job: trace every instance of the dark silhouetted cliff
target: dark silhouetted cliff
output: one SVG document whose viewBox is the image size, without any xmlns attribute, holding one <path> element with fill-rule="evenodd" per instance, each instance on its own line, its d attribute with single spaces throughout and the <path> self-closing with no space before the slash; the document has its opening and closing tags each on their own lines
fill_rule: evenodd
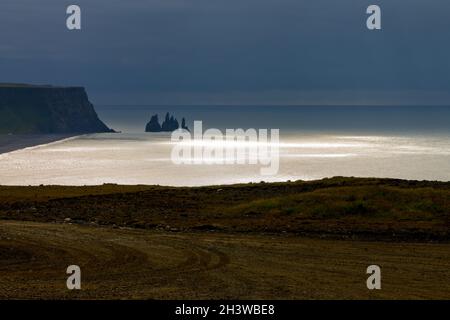
<svg viewBox="0 0 450 320">
<path fill-rule="evenodd" d="M 41 133 L 45 134 L 58 133 L 89 133 L 112 132 L 99 118 L 92 105 L 89 101 L 85 89 L 81 87 L 66 87 L 38 86 L 15 84 L 0 84 L 0 133 Z"/>
</svg>

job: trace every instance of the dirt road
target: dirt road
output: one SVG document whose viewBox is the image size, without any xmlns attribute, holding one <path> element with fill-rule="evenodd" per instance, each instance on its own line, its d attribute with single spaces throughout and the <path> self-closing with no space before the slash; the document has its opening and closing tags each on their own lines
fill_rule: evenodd
<svg viewBox="0 0 450 320">
<path fill-rule="evenodd" d="M 206 232 L 192 233 L 177 233 L 143 230 L 105 228 L 64 224 L 49 224 L 9 221 L 0 221 L 0 298 L 12 298 L 101 299 L 110 298 L 133 299 L 259 299 L 370 299 L 381 298 L 394 299 L 437 298 L 450 299 L 450 244 L 419 244 L 323 240 L 277 235 L 248 235 Z M 382 291 L 369 291 L 366 287 L 366 266 L 376 263 L 382 267 Z M 73 264 L 80 265 L 82 272 L 82 291 L 70 291 L 66 289 L 66 267 Z"/>
</svg>

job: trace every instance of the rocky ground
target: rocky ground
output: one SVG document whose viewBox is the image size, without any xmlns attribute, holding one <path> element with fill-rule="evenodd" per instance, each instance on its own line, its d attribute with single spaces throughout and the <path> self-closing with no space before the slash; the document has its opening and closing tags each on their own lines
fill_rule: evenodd
<svg viewBox="0 0 450 320">
<path fill-rule="evenodd" d="M 107 185 L 95 187 L 0 187 L 0 298 L 82 299 L 297 299 L 450 299 L 450 245 L 449 241 L 450 183 L 373 179 L 334 178 L 319 181 L 188 188 L 173 188 L 153 186 L 127 186 Z M 66 267 L 73 264 L 80 265 L 82 272 L 82 291 L 69 291 L 66 287 Z M 382 268 L 382 290 L 372 291 L 366 289 L 366 267 L 374 263 Z"/>
</svg>

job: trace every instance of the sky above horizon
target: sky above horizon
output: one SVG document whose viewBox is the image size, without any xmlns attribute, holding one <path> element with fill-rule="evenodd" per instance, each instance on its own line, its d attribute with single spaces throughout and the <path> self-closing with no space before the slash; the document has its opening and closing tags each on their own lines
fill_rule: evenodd
<svg viewBox="0 0 450 320">
<path fill-rule="evenodd" d="M 86 87 L 92 101 L 97 104 L 284 104 L 324 105 L 341 104 L 389 104 L 450 105 L 450 2 L 446 0 L 313 0 L 71 0 L 2 0 L 0 4 L 0 82 L 11 82 L 62 85 L 80 85 Z M 78 4 L 82 10 L 82 31 L 68 31 L 66 27 L 66 7 L 71 4 Z M 380 5 L 382 12 L 382 31 L 371 31 L 366 28 L 366 8 L 372 4 Z"/>
</svg>

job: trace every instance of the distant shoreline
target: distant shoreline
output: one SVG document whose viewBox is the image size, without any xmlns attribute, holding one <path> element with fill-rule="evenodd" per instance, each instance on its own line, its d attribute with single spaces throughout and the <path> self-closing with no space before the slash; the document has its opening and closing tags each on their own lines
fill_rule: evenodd
<svg viewBox="0 0 450 320">
<path fill-rule="evenodd" d="M 24 134 L 12 135 L 0 134 L 0 154 L 8 153 L 11 152 L 30 147 L 33 147 L 58 141 L 74 137 L 79 135 L 75 134 Z"/>
</svg>

